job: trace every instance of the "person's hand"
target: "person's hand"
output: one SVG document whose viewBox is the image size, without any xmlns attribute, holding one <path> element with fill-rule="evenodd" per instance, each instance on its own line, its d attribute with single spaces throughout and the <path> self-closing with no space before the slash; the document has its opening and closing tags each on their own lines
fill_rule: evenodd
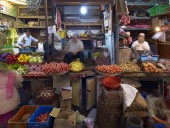
<svg viewBox="0 0 170 128">
<path fill-rule="evenodd" d="M 77 53 L 77 51 L 76 51 L 72 53 L 74 54 L 72 55 L 76 55 Z"/>
</svg>

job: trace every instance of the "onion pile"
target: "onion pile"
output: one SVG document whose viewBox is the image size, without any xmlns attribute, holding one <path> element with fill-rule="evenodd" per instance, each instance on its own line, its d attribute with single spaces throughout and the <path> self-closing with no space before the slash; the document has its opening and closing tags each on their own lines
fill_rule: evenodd
<svg viewBox="0 0 170 128">
<path fill-rule="evenodd" d="M 49 74 L 61 73 L 66 72 L 70 70 L 70 66 L 67 64 L 63 62 L 58 63 L 54 62 L 49 62 L 51 63 L 47 63 L 41 66 L 41 69 L 44 73 Z"/>
</svg>

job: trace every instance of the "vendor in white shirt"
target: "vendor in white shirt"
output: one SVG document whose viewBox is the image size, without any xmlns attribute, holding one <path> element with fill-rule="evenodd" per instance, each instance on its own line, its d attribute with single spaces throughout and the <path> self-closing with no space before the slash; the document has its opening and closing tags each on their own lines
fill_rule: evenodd
<svg viewBox="0 0 170 128">
<path fill-rule="evenodd" d="M 145 55 L 149 53 L 150 51 L 150 47 L 148 43 L 148 42 L 145 41 L 145 34 L 144 33 L 140 33 L 138 37 L 138 40 L 133 42 L 132 47 L 132 49 L 135 54 L 135 55 L 137 59 L 139 54 L 140 55 L 144 54 Z"/>
<path fill-rule="evenodd" d="M 65 54 L 64 60 L 66 63 L 70 63 L 75 59 L 80 59 L 81 62 L 84 62 L 84 51 L 83 53 L 84 47 L 83 42 L 79 39 L 79 35 L 78 33 L 74 33 L 72 36 L 72 39 L 69 40 L 67 46 L 65 48 L 66 56 Z"/>
<path fill-rule="evenodd" d="M 25 33 L 21 36 L 19 38 L 17 42 L 19 46 L 20 46 L 24 49 L 27 47 L 31 46 L 32 42 L 38 43 L 39 42 L 38 39 L 35 38 L 31 36 L 30 31 L 29 29 L 26 29 Z"/>
</svg>

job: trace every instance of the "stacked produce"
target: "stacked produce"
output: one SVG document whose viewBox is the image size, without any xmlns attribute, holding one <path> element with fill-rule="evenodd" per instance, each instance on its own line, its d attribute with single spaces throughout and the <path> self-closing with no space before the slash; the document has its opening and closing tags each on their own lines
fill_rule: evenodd
<svg viewBox="0 0 170 128">
<path fill-rule="evenodd" d="M 36 122 L 47 122 L 49 115 L 49 113 L 44 113 L 46 114 L 41 114 L 36 118 Z"/>
<path fill-rule="evenodd" d="M 67 64 L 63 62 L 58 63 L 54 62 L 50 62 L 50 63 L 43 64 L 41 68 L 42 71 L 47 74 L 52 74 L 59 73 L 68 72 L 70 70 L 70 66 Z"/>
<path fill-rule="evenodd" d="M 15 55 L 10 54 L 12 55 L 7 55 L 5 59 L 7 63 L 12 64 L 13 64 L 17 62 L 17 57 L 19 56 Z"/>
<path fill-rule="evenodd" d="M 96 70 L 100 72 L 107 73 L 111 74 L 118 73 L 122 72 L 122 68 L 119 66 L 115 64 L 111 65 L 100 65 L 96 67 Z"/>
<path fill-rule="evenodd" d="M 76 72 L 82 71 L 84 67 L 84 64 L 81 62 L 77 60 L 77 61 L 72 62 L 69 64 L 71 69 L 71 71 Z"/>
<path fill-rule="evenodd" d="M 25 54 L 20 54 L 18 58 L 18 63 L 28 63 L 29 61 L 29 56 Z"/>
<path fill-rule="evenodd" d="M 124 61 L 120 63 L 120 67 L 122 68 L 124 72 L 139 72 L 140 71 L 140 67 L 135 63 L 132 61 Z"/>
<path fill-rule="evenodd" d="M 162 69 L 158 68 L 151 63 L 147 62 L 148 63 L 143 63 L 144 69 L 146 72 L 157 72 L 155 73 L 163 72 Z"/>
<path fill-rule="evenodd" d="M 19 66 L 19 69 L 18 67 L 17 72 L 21 75 L 26 75 L 28 71 L 28 68 L 25 66 Z"/>
<path fill-rule="evenodd" d="M 42 56 L 37 55 L 35 56 L 29 55 L 29 63 L 42 63 L 43 61 L 43 60 Z"/>
</svg>

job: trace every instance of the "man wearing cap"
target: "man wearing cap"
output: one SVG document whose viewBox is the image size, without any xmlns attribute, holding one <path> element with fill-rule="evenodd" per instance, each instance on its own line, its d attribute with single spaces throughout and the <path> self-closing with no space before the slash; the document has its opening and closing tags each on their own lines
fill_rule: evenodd
<svg viewBox="0 0 170 128">
<path fill-rule="evenodd" d="M 138 37 L 138 40 L 133 42 L 132 46 L 132 50 L 134 51 L 136 57 L 137 57 L 138 51 L 142 51 L 144 55 L 145 54 L 146 54 L 150 51 L 150 47 L 148 43 L 148 42 L 145 41 L 145 34 L 144 33 L 140 33 Z"/>
<path fill-rule="evenodd" d="M 83 51 L 84 49 L 83 42 L 79 39 L 79 35 L 78 33 L 74 33 L 72 36 L 72 39 L 70 39 L 65 49 L 66 54 L 64 60 L 66 61 L 64 62 L 71 63 L 74 59 L 79 58 L 82 63 L 84 60 L 84 55 Z"/>
</svg>

